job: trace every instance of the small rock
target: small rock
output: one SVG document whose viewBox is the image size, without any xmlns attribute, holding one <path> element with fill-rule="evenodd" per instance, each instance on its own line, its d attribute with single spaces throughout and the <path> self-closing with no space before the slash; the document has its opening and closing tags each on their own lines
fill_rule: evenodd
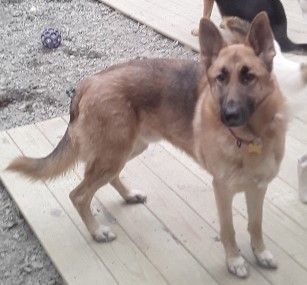
<svg viewBox="0 0 307 285">
<path fill-rule="evenodd" d="M 22 271 L 24 271 L 26 273 L 31 273 L 33 271 L 33 267 L 29 264 L 27 264 L 22 267 Z"/>
<path fill-rule="evenodd" d="M 18 107 L 18 110 L 23 111 L 26 109 L 27 105 L 28 104 L 23 103 L 22 105 Z"/>
<path fill-rule="evenodd" d="M 14 232 L 13 238 L 16 240 L 18 240 L 20 237 L 19 233 L 17 231 L 15 234 Z"/>
<path fill-rule="evenodd" d="M 30 8 L 30 12 L 34 14 L 37 12 L 37 8 L 34 6 L 33 6 Z"/>
<path fill-rule="evenodd" d="M 17 225 L 18 225 L 17 221 L 10 221 L 6 223 L 3 228 L 7 230 L 9 230 L 16 226 Z"/>
<path fill-rule="evenodd" d="M 47 284 L 48 285 L 52 285 L 56 284 L 56 280 L 52 279 L 53 280 L 49 280 Z"/>
<path fill-rule="evenodd" d="M 26 19 L 30 21 L 33 21 L 35 19 L 34 15 L 27 15 Z"/>
<path fill-rule="evenodd" d="M 214 241 L 219 242 L 220 242 L 220 238 L 217 236 L 216 235 L 213 239 Z"/>
<path fill-rule="evenodd" d="M 16 12 L 13 12 L 12 16 L 14 17 L 18 17 L 22 15 L 23 14 L 19 11 L 14 11 Z"/>
<path fill-rule="evenodd" d="M 43 263 L 39 261 L 35 261 L 31 262 L 32 267 L 35 269 L 42 269 L 43 267 Z"/>
<path fill-rule="evenodd" d="M 141 40 L 142 45 L 143 44 L 146 44 L 147 42 L 147 40 L 144 36 Z"/>
</svg>

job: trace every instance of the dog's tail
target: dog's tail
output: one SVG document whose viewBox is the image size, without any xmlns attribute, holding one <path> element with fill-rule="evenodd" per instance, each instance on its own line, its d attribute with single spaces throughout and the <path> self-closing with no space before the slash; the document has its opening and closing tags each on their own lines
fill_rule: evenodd
<svg viewBox="0 0 307 285">
<path fill-rule="evenodd" d="M 301 54 L 306 53 L 307 53 L 307 43 L 300 43 L 300 44 L 292 42 L 286 35 L 285 37 L 284 37 L 277 39 L 277 40 L 280 45 L 282 51 L 285 52 L 293 52 Z"/>
<path fill-rule="evenodd" d="M 63 137 L 55 148 L 50 154 L 43 158 L 32 158 L 24 156 L 19 157 L 12 161 L 8 166 L 6 170 L 19 172 L 25 175 L 34 180 L 39 180 L 37 179 L 45 180 L 50 179 L 63 174 L 75 165 L 78 159 L 78 143 L 76 138 L 72 137 L 71 133 L 72 123 L 78 115 L 78 105 L 81 95 L 78 94 L 78 96 L 73 96 L 70 109 L 70 122 L 66 131 Z"/>
<path fill-rule="evenodd" d="M 67 129 L 64 136 L 54 150 L 50 154 L 43 158 L 32 158 L 24 156 L 19 157 L 14 160 L 8 165 L 7 170 L 19 172 L 29 177 L 34 180 L 40 179 L 45 180 L 64 174 L 67 170 L 75 164 L 77 159 L 77 151 L 76 147 L 72 142 Z"/>
</svg>

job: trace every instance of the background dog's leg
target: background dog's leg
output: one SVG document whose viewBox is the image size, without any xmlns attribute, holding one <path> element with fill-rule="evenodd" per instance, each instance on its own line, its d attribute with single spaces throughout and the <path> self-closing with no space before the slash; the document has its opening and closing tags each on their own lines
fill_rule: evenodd
<svg viewBox="0 0 307 285">
<path fill-rule="evenodd" d="M 93 197 L 96 191 L 101 187 L 106 184 L 116 176 L 121 168 L 118 163 L 114 162 L 111 167 L 109 166 L 102 165 L 102 160 L 96 159 L 96 161 L 92 163 L 88 163 L 86 167 L 84 178 L 82 182 L 70 193 L 70 198 L 78 212 L 88 229 L 94 239 L 99 242 L 108 242 L 113 240 L 116 238 L 115 234 L 111 232 L 109 228 L 100 224 L 94 216 L 91 211 L 90 205 Z"/>
<path fill-rule="evenodd" d="M 246 190 L 245 195 L 247 204 L 248 218 L 248 230 L 250 234 L 251 238 L 251 245 L 255 256 L 259 265 L 263 267 L 273 269 L 277 268 L 277 263 L 270 251 L 266 249 L 264 243 L 263 239 L 262 226 L 263 204 L 264 198 L 266 191 L 266 187 L 264 188 L 257 188 Z"/>
<path fill-rule="evenodd" d="M 235 239 L 235 231 L 233 226 L 232 205 L 233 197 L 233 193 L 224 185 L 214 181 L 214 191 L 219 215 L 220 225 L 220 235 L 226 254 L 226 260 L 229 272 L 230 272 L 239 277 L 244 278 L 248 276 L 248 268 L 247 264 L 244 259 L 241 255 Z"/>
<path fill-rule="evenodd" d="M 301 200 L 303 203 L 307 203 L 307 155 L 303 155 L 298 161 L 298 182 L 299 196 Z"/>
<path fill-rule="evenodd" d="M 119 193 L 127 203 L 142 203 L 146 202 L 147 197 L 141 193 L 137 191 L 129 189 L 120 179 L 118 175 L 109 183 L 119 192 Z M 128 160 L 130 160 L 134 158 L 140 154 L 145 150 L 147 149 L 148 145 L 148 144 L 141 140 L 137 140 L 134 146 L 134 148 Z"/>
<path fill-rule="evenodd" d="M 203 18 L 208 18 L 210 19 L 213 7 L 214 1 L 215 0 L 203 0 Z M 196 28 L 192 30 L 191 33 L 194 36 L 198 36 L 199 34 L 198 28 Z"/>
<path fill-rule="evenodd" d="M 203 18 L 208 18 L 210 19 L 213 8 L 214 0 L 204 0 L 203 3 L 204 4 L 203 11 Z"/>
</svg>

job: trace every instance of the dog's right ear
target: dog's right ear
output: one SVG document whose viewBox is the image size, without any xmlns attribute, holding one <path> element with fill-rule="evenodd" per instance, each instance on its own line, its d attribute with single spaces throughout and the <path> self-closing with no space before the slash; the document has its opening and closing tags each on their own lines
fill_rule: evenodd
<svg viewBox="0 0 307 285">
<path fill-rule="evenodd" d="M 256 55 L 262 59 L 266 66 L 271 73 L 273 66 L 273 59 L 276 53 L 274 46 L 274 38 L 273 33 L 271 29 L 270 22 L 268 16 L 266 12 L 261 12 L 256 15 L 251 24 L 250 30 L 247 36 L 247 42 L 253 49 Z"/>
<path fill-rule="evenodd" d="M 201 59 L 205 64 L 207 70 L 211 65 L 218 55 L 221 49 L 226 46 L 226 44 L 223 39 L 222 36 L 216 26 L 210 20 L 202 18 L 200 21 L 199 28 L 199 39 L 201 54 Z"/>
</svg>

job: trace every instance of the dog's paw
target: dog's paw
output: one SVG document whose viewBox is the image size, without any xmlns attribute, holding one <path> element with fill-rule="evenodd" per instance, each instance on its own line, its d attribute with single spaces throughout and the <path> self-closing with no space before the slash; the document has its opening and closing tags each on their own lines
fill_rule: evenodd
<svg viewBox="0 0 307 285">
<path fill-rule="evenodd" d="M 277 262 L 274 257 L 272 253 L 268 250 L 264 250 L 260 253 L 254 252 L 254 254 L 256 258 L 257 262 L 261 267 L 269 269 L 275 269 L 278 267 Z"/>
<path fill-rule="evenodd" d="M 227 258 L 227 263 L 228 271 L 236 276 L 240 278 L 244 278 L 248 277 L 249 273 L 248 269 L 248 265 L 242 256 L 238 256 L 238 257 Z"/>
<path fill-rule="evenodd" d="M 200 29 L 196 28 L 192 30 L 191 33 L 193 36 L 199 36 L 199 30 Z"/>
<path fill-rule="evenodd" d="M 132 191 L 125 199 L 128 204 L 143 203 L 145 203 L 147 200 L 147 196 L 141 193 L 136 191 Z"/>
<path fill-rule="evenodd" d="M 101 225 L 95 230 L 95 231 L 92 235 L 94 240 L 98 242 L 109 242 L 113 241 L 116 237 L 116 235 L 110 230 L 111 229 L 105 226 Z"/>
</svg>

